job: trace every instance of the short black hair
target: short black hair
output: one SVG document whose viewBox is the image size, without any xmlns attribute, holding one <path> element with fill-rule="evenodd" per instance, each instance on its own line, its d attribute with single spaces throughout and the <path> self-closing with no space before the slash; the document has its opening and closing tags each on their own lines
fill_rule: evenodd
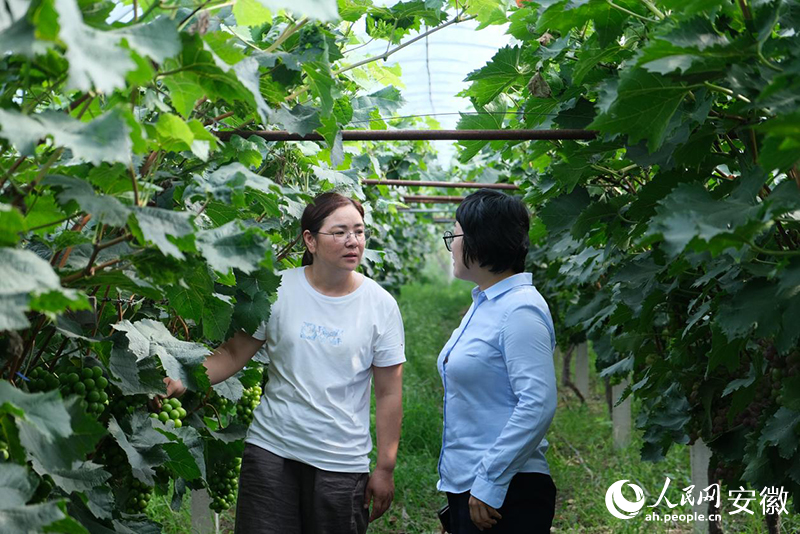
<svg viewBox="0 0 800 534">
<path fill-rule="evenodd" d="M 529 231 L 530 219 L 527 209 L 521 200 L 498 191 L 487 189 L 480 189 L 466 197 L 456 210 L 456 218 L 463 232 L 462 249 L 463 264 L 468 268 L 474 260 L 481 267 L 488 267 L 491 273 L 500 273 L 510 270 L 516 273 L 523 272 L 529 247 Z"/>
</svg>

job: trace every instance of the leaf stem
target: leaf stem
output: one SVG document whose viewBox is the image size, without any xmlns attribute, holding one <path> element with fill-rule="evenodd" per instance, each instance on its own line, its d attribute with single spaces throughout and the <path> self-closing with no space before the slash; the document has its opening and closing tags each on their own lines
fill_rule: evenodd
<svg viewBox="0 0 800 534">
<path fill-rule="evenodd" d="M 643 21 L 650 22 L 658 22 L 657 20 L 648 18 L 641 15 L 616 4 L 611 0 L 607 0 L 609 6 L 620 11 Z"/>
<path fill-rule="evenodd" d="M 702 82 L 704 86 L 714 91 L 720 92 L 729 96 L 736 98 L 748 104 L 752 103 L 748 98 L 740 94 L 736 93 L 730 89 L 719 86 L 706 81 L 707 82 Z"/>
<path fill-rule="evenodd" d="M 63 223 L 68 221 L 76 216 L 74 213 L 73 215 L 48 223 L 26 229 L 25 232 L 29 232 L 39 230 L 45 228 Z M 24 232 L 19 232 L 22 233 Z"/>
<path fill-rule="evenodd" d="M 663 20 L 667 16 L 659 10 L 651 0 L 642 0 L 642 3 L 655 15 L 658 20 Z"/>
</svg>

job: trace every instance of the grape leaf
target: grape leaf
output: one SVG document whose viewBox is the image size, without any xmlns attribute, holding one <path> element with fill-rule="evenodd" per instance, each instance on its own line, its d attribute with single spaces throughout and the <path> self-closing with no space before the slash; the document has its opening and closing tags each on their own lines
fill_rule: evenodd
<svg viewBox="0 0 800 534">
<path fill-rule="evenodd" d="M 36 478 L 26 467 L 15 464 L 5 463 L 0 464 L 0 510 L 3 510 L 23 505 L 29 500 L 34 493 L 38 482 Z"/>
<path fill-rule="evenodd" d="M 149 319 L 144 319 L 134 323 L 124 320 L 113 325 L 114 329 L 124 333 L 129 341 L 127 349 L 136 356 L 137 362 L 149 358 L 157 357 L 169 377 L 175 380 L 179 380 L 190 389 L 203 391 L 209 386 L 203 365 L 206 357 L 210 352 L 204 345 L 179 340 L 173 337 L 163 323 Z"/>
<path fill-rule="evenodd" d="M 3 247 L 0 251 L 0 330 L 13 330 L 27 328 L 30 324 L 24 313 L 29 307 L 30 296 L 46 293 L 53 290 L 60 291 L 71 297 L 77 294 L 72 290 L 62 290 L 60 280 L 49 263 L 29 250 L 18 249 Z"/>
<path fill-rule="evenodd" d="M 133 212 L 144 239 L 152 242 L 165 254 L 180 259 L 185 259 L 184 255 L 174 243 L 168 239 L 168 236 L 179 238 L 193 234 L 194 230 L 191 220 L 191 213 L 149 207 L 140 207 Z"/>
<path fill-rule="evenodd" d="M 608 109 L 604 110 L 598 106 L 600 112 L 598 116 L 587 128 L 610 134 L 628 134 L 628 143 L 633 144 L 642 139 L 646 139 L 651 153 L 661 146 L 665 136 L 667 125 L 681 102 L 690 91 L 688 87 L 640 69 L 636 69 L 627 72 L 621 76 L 619 84 Z"/>
<path fill-rule="evenodd" d="M 476 106 L 482 107 L 492 101 L 501 93 L 516 84 L 524 84 L 530 72 L 530 67 L 521 61 L 521 55 L 522 49 L 518 46 L 513 47 L 505 46 L 498 51 L 487 65 L 468 74 L 464 80 L 474 82 L 463 92 L 464 96 L 472 97 Z"/>
<path fill-rule="evenodd" d="M 202 230 L 197 233 L 197 246 L 212 268 L 222 273 L 228 272 L 232 267 L 247 273 L 257 270 L 271 249 L 271 242 L 257 229 L 253 227 L 247 228 L 237 221 L 233 221 L 220 227 L 207 230 Z"/>
<path fill-rule="evenodd" d="M 124 205 L 114 197 L 106 195 L 98 195 L 89 182 L 72 176 L 60 175 L 48 175 L 43 179 L 42 184 L 58 187 L 62 190 L 55 195 L 61 205 L 65 205 L 74 200 L 80 206 L 82 210 L 90 214 L 98 220 L 112 226 L 121 227 L 126 225 L 130 212 L 130 208 Z"/>
<path fill-rule="evenodd" d="M 58 22 L 60 27 L 59 38 L 67 45 L 66 57 L 69 62 L 68 86 L 85 91 L 95 88 L 101 92 L 110 93 L 115 89 L 125 86 L 125 74 L 136 66 L 128 51 L 117 46 L 122 36 L 113 32 L 107 32 L 96 29 L 85 24 L 79 7 L 76 0 L 52 0 L 59 16 Z"/>
<path fill-rule="evenodd" d="M 27 506 L 21 506 L 10 508 L 0 509 L 0 530 L 5 534 L 27 534 L 33 532 L 44 532 L 45 528 L 50 526 L 66 517 L 62 504 L 55 501 Z M 87 532 L 78 525 L 72 521 L 79 529 L 71 532 Z M 59 532 L 51 527 L 48 531 Z"/>
<path fill-rule="evenodd" d="M 161 446 L 169 442 L 168 438 L 153 428 L 152 419 L 144 412 L 135 412 L 132 416 L 130 423 L 130 433 L 125 432 L 116 418 L 112 415 L 108 423 L 108 431 L 127 455 L 133 476 L 140 481 L 150 486 L 154 484 L 155 467 L 159 466 L 170 459 Z"/>
<path fill-rule="evenodd" d="M 129 161 L 132 145 L 129 135 L 130 129 L 120 113 L 111 111 L 89 122 L 82 122 L 62 113 L 47 111 L 34 115 L 24 115 L 14 111 L 0 109 L 0 137 L 8 139 L 21 155 L 32 155 L 36 146 L 40 140 L 52 136 L 55 145 L 69 148 L 75 156 L 98 165 L 103 162 L 120 162 L 125 163 Z"/>
<path fill-rule="evenodd" d="M 126 40 L 129 47 L 142 55 L 150 58 L 159 63 L 178 54 L 182 48 L 175 21 L 166 16 L 161 16 L 151 22 L 129 26 L 108 32 L 110 34 Z"/>
</svg>

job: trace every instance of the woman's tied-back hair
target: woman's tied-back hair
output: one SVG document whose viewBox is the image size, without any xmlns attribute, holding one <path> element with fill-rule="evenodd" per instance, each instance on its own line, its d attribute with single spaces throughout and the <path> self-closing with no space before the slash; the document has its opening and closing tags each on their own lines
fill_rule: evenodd
<svg viewBox="0 0 800 534">
<path fill-rule="evenodd" d="M 474 260 L 481 267 L 488 267 L 491 273 L 501 273 L 511 269 L 515 274 L 523 271 L 529 247 L 529 215 L 525 206 L 520 200 L 498 191 L 486 189 L 481 189 L 466 197 L 456 210 L 456 219 L 460 225 L 464 235 L 462 243 L 462 260 L 467 269 Z"/>
<path fill-rule="evenodd" d="M 307 230 L 312 234 L 316 234 L 321 228 L 326 218 L 338 208 L 350 205 L 355 207 L 363 219 L 364 215 L 364 209 L 360 202 L 335 192 L 327 192 L 319 195 L 309 204 L 305 208 L 301 218 L 301 235 Z M 302 260 L 302 266 L 311 265 L 313 262 L 313 256 L 306 248 Z"/>
</svg>

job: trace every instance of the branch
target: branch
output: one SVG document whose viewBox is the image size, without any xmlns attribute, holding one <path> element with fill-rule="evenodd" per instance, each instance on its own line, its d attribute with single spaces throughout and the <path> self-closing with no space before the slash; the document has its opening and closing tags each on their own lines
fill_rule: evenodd
<svg viewBox="0 0 800 534">
<path fill-rule="evenodd" d="M 277 258 L 278 262 L 282 261 L 285 257 L 287 257 L 289 253 L 293 247 L 300 239 L 302 235 L 298 235 L 279 252 Z"/>
<path fill-rule="evenodd" d="M 127 234 L 111 240 L 104 243 L 95 245 L 91 256 L 84 271 L 87 275 L 91 274 L 93 270 L 93 265 L 99 253 L 103 250 L 111 247 L 128 240 L 132 239 L 132 234 Z"/>
<path fill-rule="evenodd" d="M 6 172 L 0 180 L 0 189 L 11 176 L 27 158 L 27 156 L 20 156 L 12 165 Z"/>
<path fill-rule="evenodd" d="M 138 207 L 140 204 L 138 186 L 135 172 L 133 168 L 133 164 L 131 162 L 128 167 L 134 194 L 134 205 Z"/>
<path fill-rule="evenodd" d="M 84 270 L 61 279 L 62 285 L 74 282 L 81 279 L 94 274 L 97 270 L 101 270 L 114 265 L 123 261 L 121 258 L 117 258 L 117 259 L 109 261 L 99 265 L 92 269 L 90 273 L 86 273 Z"/>
<path fill-rule="evenodd" d="M 287 27 L 275 41 L 268 47 L 263 52 L 270 53 L 277 49 L 281 45 L 290 37 L 295 33 L 301 29 L 309 20 L 307 16 L 293 26 Z"/>
</svg>

